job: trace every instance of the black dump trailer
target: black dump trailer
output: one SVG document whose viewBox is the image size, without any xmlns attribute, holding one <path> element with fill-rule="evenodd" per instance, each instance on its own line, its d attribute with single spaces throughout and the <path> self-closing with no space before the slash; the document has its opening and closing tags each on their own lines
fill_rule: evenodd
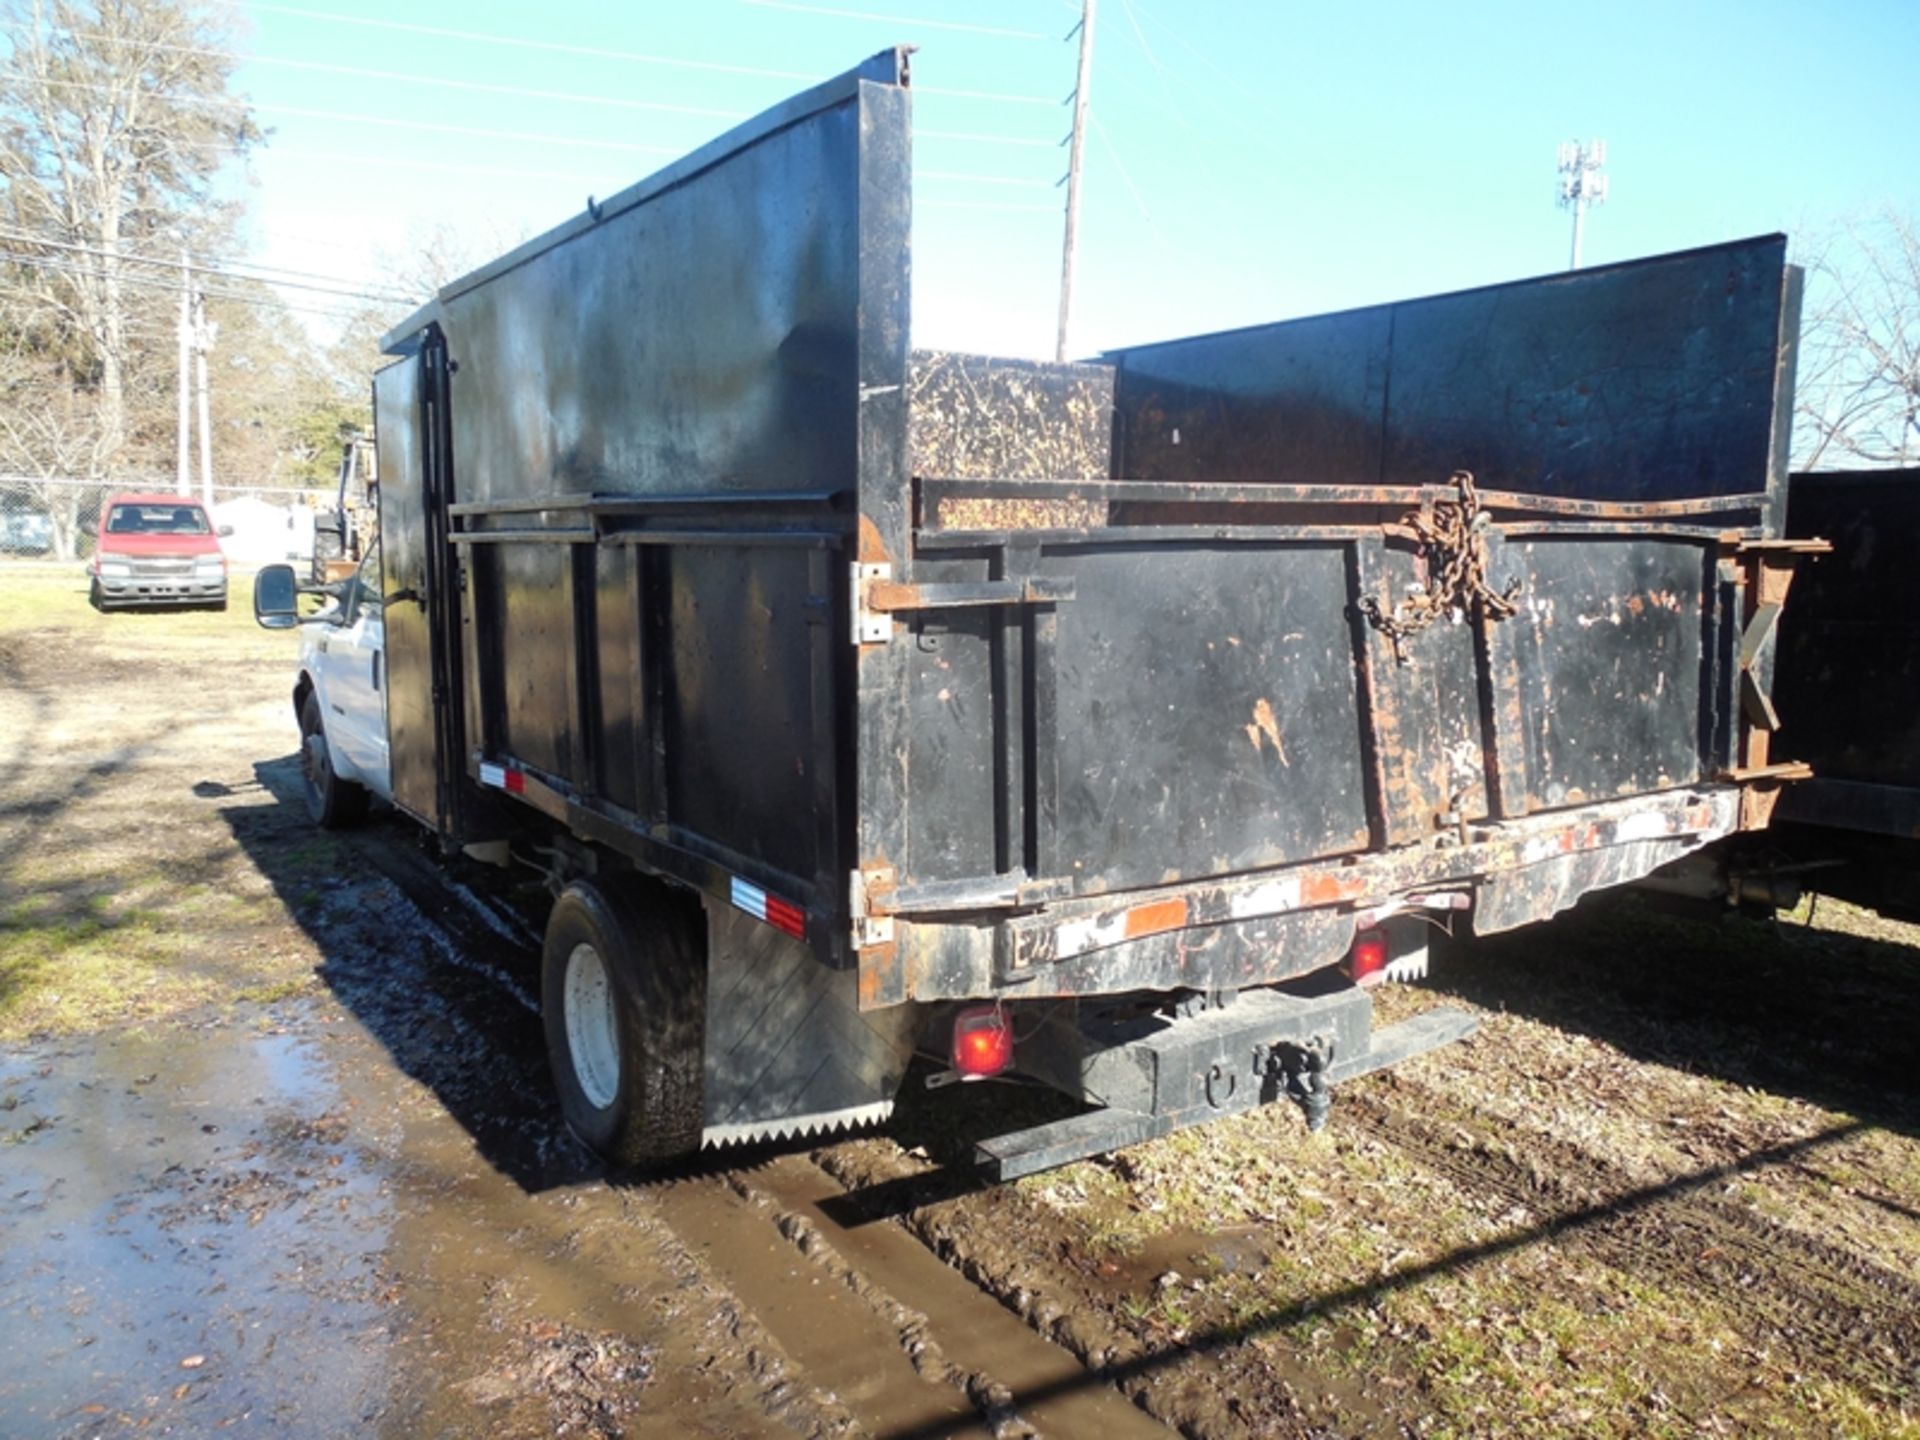
<svg viewBox="0 0 1920 1440">
<path fill-rule="evenodd" d="M 1787 534 L 1830 537 L 1834 552 L 1808 568 L 1796 587 L 1793 607 L 1781 624 L 1776 684 L 1781 754 L 1809 763 L 1814 778 L 1788 788 L 1778 808 L 1778 847 L 1800 865 L 1806 884 L 1896 914 L 1920 916 L 1920 612 L 1909 586 L 1907 550 L 1920 535 L 1920 469 L 1800 473 L 1790 477 Z"/>
<path fill-rule="evenodd" d="M 1780 531 L 1799 281 L 1778 236 L 1511 285 L 1121 350 L 1081 366 L 914 352 L 909 345 L 910 93 L 905 51 L 891 51 L 782 105 L 447 288 L 387 338 L 396 361 L 376 377 L 394 798 L 449 845 L 540 865 L 559 894 L 546 946 L 546 1027 L 569 1123 L 610 1155 L 651 1162 L 731 1140 L 813 1132 L 885 1116 L 917 1048 L 950 1062 L 935 1081 L 1015 1068 L 1087 1101 L 1087 1114 L 983 1143 L 988 1170 L 1008 1177 L 1284 1096 L 1323 1116 L 1329 1085 L 1463 1033 L 1471 1021 L 1449 1009 L 1374 1034 L 1365 980 L 1418 971 L 1427 921 L 1458 917 L 1485 933 L 1527 924 L 1765 819 L 1787 768 L 1769 762 L 1771 631 L 1795 553 Z"/>
</svg>

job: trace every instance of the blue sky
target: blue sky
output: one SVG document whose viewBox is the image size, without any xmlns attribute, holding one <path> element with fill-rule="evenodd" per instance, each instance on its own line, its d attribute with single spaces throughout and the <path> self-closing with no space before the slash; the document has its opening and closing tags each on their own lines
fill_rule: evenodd
<svg viewBox="0 0 1920 1440">
<path fill-rule="evenodd" d="M 1920 211 L 1920 0 L 1843 0 L 1823 6 L 1622 2 L 1608 7 L 1505 3 L 1318 5 L 1191 0 L 1099 0 L 1073 351 L 1109 346 L 1510 279 L 1564 267 L 1570 220 L 1556 205 L 1555 149 L 1566 138 L 1606 138 L 1611 197 L 1588 221 L 1586 261 L 1601 263 L 1778 229 L 1798 234 L 1886 205 Z M 556 223 L 767 105 L 894 42 L 915 43 L 915 343 L 1025 355 L 1051 354 L 1058 281 L 1063 172 L 1077 0 L 701 0 L 677 3 L 301 0 L 241 6 L 251 28 L 236 81 L 273 135 L 251 162 L 250 253 L 255 260 L 382 284 L 381 260 L 445 225 L 475 261 Z M 543 42 L 550 50 L 353 23 L 346 17 Z M 540 97 L 428 82 L 553 92 Z"/>
</svg>

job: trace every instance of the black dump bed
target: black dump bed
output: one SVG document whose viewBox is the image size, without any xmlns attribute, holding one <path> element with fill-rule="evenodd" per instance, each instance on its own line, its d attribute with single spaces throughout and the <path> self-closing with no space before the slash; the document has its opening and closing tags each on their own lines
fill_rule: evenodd
<svg viewBox="0 0 1920 1440">
<path fill-rule="evenodd" d="M 891 52 L 792 101 L 448 289 L 389 339 L 400 359 L 377 382 L 388 586 L 423 603 L 388 608 L 394 781 L 400 803 L 459 842 L 492 838 L 516 802 L 703 891 L 801 927 L 826 964 L 859 967 L 862 1002 L 1249 985 L 1317 968 L 1343 951 L 1359 910 L 1406 904 L 1471 906 L 1483 930 L 1521 924 L 1741 824 L 1739 782 L 1766 773 L 1751 616 L 1778 523 L 1798 289 L 1777 236 L 1570 275 L 1138 348 L 1068 368 L 909 351 L 910 103 L 903 55 Z"/>
<path fill-rule="evenodd" d="M 1795 584 L 1793 605 L 1782 623 L 1776 685 L 1782 753 L 1811 764 L 1815 777 L 1782 797 L 1781 818 L 1920 841 L 1920 614 L 1909 586 L 1907 549 L 1920 534 L 1920 469 L 1798 473 L 1791 478 L 1788 522 L 1790 535 L 1827 537 L 1834 553 L 1808 568 Z"/>
</svg>

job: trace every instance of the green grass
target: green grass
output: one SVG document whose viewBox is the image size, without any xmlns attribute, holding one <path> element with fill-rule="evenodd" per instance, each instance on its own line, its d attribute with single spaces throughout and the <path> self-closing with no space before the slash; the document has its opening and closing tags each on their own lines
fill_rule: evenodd
<svg viewBox="0 0 1920 1440">
<path fill-rule="evenodd" d="M 232 807 L 271 804 L 271 797 L 250 785 L 253 763 L 289 748 L 293 731 L 267 733 L 252 716 L 284 705 L 297 643 L 296 632 L 262 630 L 252 620 L 252 576 L 231 576 L 228 609 L 94 610 L 83 565 L 0 561 L 0 748 L 12 741 L 16 768 L 0 787 L 7 814 L 0 818 L 0 1042 L 30 1034 L 86 1031 L 239 998 L 279 998 L 308 984 L 315 955 L 227 822 Z M 289 857 L 289 873 L 317 878 L 337 868 L 337 846 L 316 840 Z"/>
<path fill-rule="evenodd" d="M 83 563 L 0 562 L 0 636 L 58 633 L 101 642 L 143 654 L 186 650 L 202 657 L 214 652 L 212 646 L 236 659 L 291 658 L 296 648 L 292 631 L 264 631 L 252 617 L 253 576 L 238 572 L 230 576 L 227 611 L 182 607 L 97 611 L 88 602 L 88 580 Z"/>
</svg>

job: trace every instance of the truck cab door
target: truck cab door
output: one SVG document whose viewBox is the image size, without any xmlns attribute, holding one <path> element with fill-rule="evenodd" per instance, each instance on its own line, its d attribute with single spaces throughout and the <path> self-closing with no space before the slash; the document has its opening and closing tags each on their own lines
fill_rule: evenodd
<svg viewBox="0 0 1920 1440">
<path fill-rule="evenodd" d="M 379 551 L 384 567 L 382 694 L 392 803 L 445 837 L 466 842 L 464 785 L 468 762 L 463 730 L 459 572 L 447 536 L 453 481 L 448 415 L 451 362 L 437 327 L 430 327 L 408 354 L 374 374 L 373 391 L 378 476 Z"/>
<path fill-rule="evenodd" d="M 384 603 L 381 588 L 381 560 L 377 543 L 364 559 L 343 596 L 340 626 L 327 636 L 324 696 L 329 744 L 363 784 L 383 798 L 391 798 L 386 709 Z"/>
</svg>

